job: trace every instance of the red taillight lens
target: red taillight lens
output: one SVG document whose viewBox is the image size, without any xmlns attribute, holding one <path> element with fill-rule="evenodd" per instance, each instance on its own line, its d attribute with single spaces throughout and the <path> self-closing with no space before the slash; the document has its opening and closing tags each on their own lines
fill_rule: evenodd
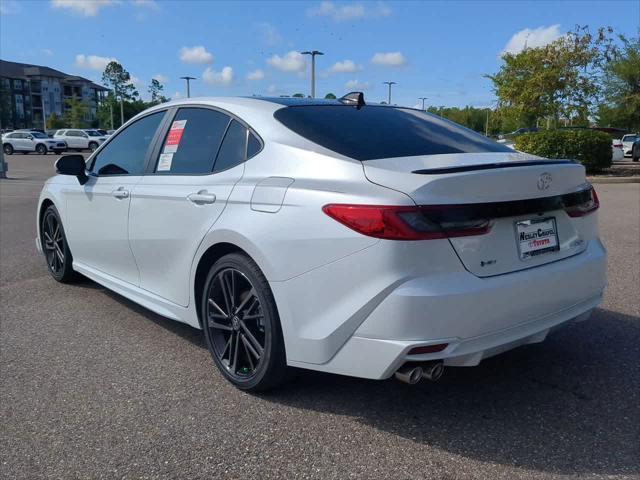
<svg viewBox="0 0 640 480">
<path fill-rule="evenodd" d="M 482 218 L 466 218 L 462 215 L 456 215 L 457 206 L 423 206 L 419 207 L 330 204 L 322 208 L 327 215 L 359 233 L 372 237 L 393 240 L 417 240 L 438 239 L 461 236 L 480 235 L 488 232 L 490 228 L 490 220 Z"/>
<path fill-rule="evenodd" d="M 599 205 L 599 200 L 595 190 L 592 186 L 586 193 L 587 198 L 582 202 L 576 205 L 571 206 L 565 208 L 566 213 L 571 217 L 581 217 L 586 215 L 598 209 L 600 204 Z"/>
</svg>

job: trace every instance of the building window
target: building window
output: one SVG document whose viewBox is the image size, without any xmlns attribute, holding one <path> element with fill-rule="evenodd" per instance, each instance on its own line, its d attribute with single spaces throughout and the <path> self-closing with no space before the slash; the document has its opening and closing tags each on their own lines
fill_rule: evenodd
<svg viewBox="0 0 640 480">
<path fill-rule="evenodd" d="M 18 118 L 23 119 L 24 117 L 24 113 L 23 96 L 19 94 L 18 93 L 15 97 L 16 113 L 18 117 Z"/>
<path fill-rule="evenodd" d="M 18 79 L 14 79 L 13 84 L 14 89 L 17 90 L 22 90 L 22 81 Z"/>
<path fill-rule="evenodd" d="M 7 78 L 2 78 L 1 81 L 2 88 L 6 89 L 10 89 L 11 83 L 10 85 L 10 80 Z"/>
</svg>

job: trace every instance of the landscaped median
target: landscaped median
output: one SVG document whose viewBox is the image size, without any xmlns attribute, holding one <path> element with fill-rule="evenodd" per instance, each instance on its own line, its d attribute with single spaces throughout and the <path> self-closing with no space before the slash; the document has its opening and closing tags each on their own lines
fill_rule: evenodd
<svg viewBox="0 0 640 480">
<path fill-rule="evenodd" d="M 640 183 L 640 166 L 629 163 L 612 164 L 612 149 L 611 138 L 607 133 L 591 130 L 557 129 L 524 134 L 515 138 L 514 146 L 516 150 L 552 159 L 573 159 L 583 164 L 587 171 L 589 181 L 593 183 Z"/>
</svg>

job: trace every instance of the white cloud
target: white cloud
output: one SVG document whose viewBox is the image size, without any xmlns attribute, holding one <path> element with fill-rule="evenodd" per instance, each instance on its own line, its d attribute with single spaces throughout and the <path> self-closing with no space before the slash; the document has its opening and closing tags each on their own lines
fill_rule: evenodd
<svg viewBox="0 0 640 480">
<path fill-rule="evenodd" d="M 169 78 L 164 75 L 160 74 L 157 74 L 153 76 L 152 79 L 154 79 L 161 83 L 165 83 L 169 82 Z"/>
<path fill-rule="evenodd" d="M 22 7 L 17 1 L 13 0 L 0 0 L 0 14 L 5 15 L 17 14 L 22 11 Z"/>
<path fill-rule="evenodd" d="M 78 54 L 75 58 L 75 66 L 79 68 L 85 69 L 89 69 L 98 71 L 102 72 L 111 61 L 118 61 L 112 57 L 103 57 L 94 55 L 90 55 Z"/>
<path fill-rule="evenodd" d="M 257 25 L 260 32 L 262 39 L 263 43 L 269 46 L 274 46 L 282 42 L 282 37 L 274 26 L 266 22 L 264 22 Z"/>
<path fill-rule="evenodd" d="M 358 91 L 368 90 L 371 86 L 369 82 L 361 82 L 358 80 L 353 79 L 345 83 L 345 87 L 348 89 Z"/>
<path fill-rule="evenodd" d="M 533 29 L 526 28 L 514 34 L 505 46 L 500 55 L 507 53 L 517 54 L 523 50 L 525 45 L 530 48 L 542 47 L 556 40 L 562 36 L 559 23 L 548 27 L 543 26 Z"/>
<path fill-rule="evenodd" d="M 68 9 L 74 13 L 89 17 L 97 15 L 102 8 L 114 5 L 121 2 L 118 0 L 51 0 L 51 5 L 53 8 Z"/>
<path fill-rule="evenodd" d="M 264 78 L 264 72 L 260 69 L 258 69 L 248 73 L 246 77 L 248 81 L 249 80 L 260 80 Z"/>
<path fill-rule="evenodd" d="M 211 85 L 218 85 L 227 86 L 231 84 L 233 80 L 233 70 L 230 66 L 226 66 L 219 72 L 214 71 L 211 67 L 207 67 L 207 69 L 203 72 L 202 77 L 204 82 Z"/>
<path fill-rule="evenodd" d="M 346 3 L 338 5 L 331 1 L 322 1 L 317 7 L 309 9 L 307 12 L 309 16 L 317 16 L 330 18 L 337 22 L 341 22 L 360 19 L 367 17 L 371 18 L 378 17 L 385 17 L 391 15 L 392 9 L 382 2 L 377 2 L 374 8 L 369 4 L 357 3 Z"/>
<path fill-rule="evenodd" d="M 155 11 L 159 10 L 159 6 L 157 2 L 154 0 L 132 0 L 133 5 L 139 7 L 147 8 Z"/>
<path fill-rule="evenodd" d="M 46 48 L 44 49 L 42 49 L 42 53 L 43 53 L 47 56 L 53 56 L 54 54 L 53 50 Z"/>
<path fill-rule="evenodd" d="M 402 66 L 406 64 L 406 60 L 401 52 L 387 52 L 385 53 L 377 53 L 372 57 L 371 62 L 376 65 L 389 66 L 395 67 Z"/>
<path fill-rule="evenodd" d="M 268 86 L 267 91 L 270 94 L 274 94 L 278 92 L 279 90 L 277 86 L 272 84 Z"/>
<path fill-rule="evenodd" d="M 279 70 L 287 72 L 300 72 L 306 70 L 306 62 L 302 54 L 296 51 L 289 51 L 285 56 L 274 55 L 266 61 L 271 66 Z"/>
<path fill-rule="evenodd" d="M 362 68 L 361 66 L 356 64 L 351 60 L 345 60 L 337 62 L 329 68 L 329 73 L 352 73 L 361 70 Z"/>
<path fill-rule="evenodd" d="M 192 64 L 209 64 L 213 62 L 213 55 L 204 48 L 204 46 L 196 46 L 192 47 L 181 47 L 180 52 L 179 58 L 183 63 Z"/>
<path fill-rule="evenodd" d="M 174 99 L 179 99 L 184 97 L 184 94 L 182 92 L 176 91 L 171 98 Z"/>
</svg>

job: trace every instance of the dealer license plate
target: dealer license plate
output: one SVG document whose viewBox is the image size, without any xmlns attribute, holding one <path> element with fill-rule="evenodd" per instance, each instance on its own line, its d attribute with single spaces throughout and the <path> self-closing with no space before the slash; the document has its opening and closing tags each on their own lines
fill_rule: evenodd
<svg viewBox="0 0 640 480">
<path fill-rule="evenodd" d="M 520 258 L 523 260 L 542 254 L 559 250 L 559 245 L 556 221 L 554 217 L 527 220 L 516 222 L 516 239 L 519 249 Z"/>
</svg>

